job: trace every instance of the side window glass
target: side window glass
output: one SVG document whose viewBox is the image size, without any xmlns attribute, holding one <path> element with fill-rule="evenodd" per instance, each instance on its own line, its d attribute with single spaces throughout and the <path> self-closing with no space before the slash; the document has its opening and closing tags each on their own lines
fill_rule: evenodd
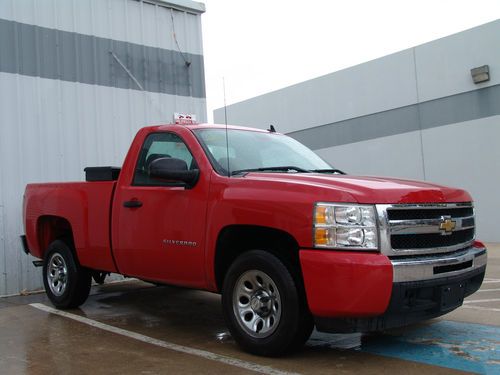
<svg viewBox="0 0 500 375">
<path fill-rule="evenodd" d="M 155 133 L 148 136 L 145 141 L 139 154 L 134 176 L 133 185 L 152 186 L 167 186 L 170 184 L 149 177 L 149 167 L 152 162 L 157 159 L 166 157 L 179 159 L 185 161 L 188 169 L 196 169 L 197 165 L 191 153 L 181 138 L 175 134 L 171 133 Z"/>
</svg>

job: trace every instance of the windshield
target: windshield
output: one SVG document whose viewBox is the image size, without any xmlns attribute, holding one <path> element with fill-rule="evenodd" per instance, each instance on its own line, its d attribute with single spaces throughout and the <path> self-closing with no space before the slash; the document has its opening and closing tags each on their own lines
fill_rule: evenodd
<svg viewBox="0 0 500 375">
<path fill-rule="evenodd" d="M 230 174 L 234 174 L 252 170 L 284 172 L 307 172 L 319 170 L 333 170 L 331 166 L 304 145 L 287 136 L 274 133 L 265 133 L 243 130 L 227 129 L 228 138 L 226 144 L 226 129 L 196 129 L 195 133 L 210 159 L 214 167 L 220 174 L 227 175 L 228 161 Z"/>
</svg>

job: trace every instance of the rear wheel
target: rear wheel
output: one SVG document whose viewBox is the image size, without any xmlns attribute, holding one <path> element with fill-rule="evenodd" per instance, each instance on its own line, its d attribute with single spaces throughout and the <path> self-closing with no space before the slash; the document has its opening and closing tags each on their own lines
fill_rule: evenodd
<svg viewBox="0 0 500 375">
<path fill-rule="evenodd" d="M 222 300 L 225 319 L 231 333 L 238 344 L 245 350 L 257 355 L 274 356 L 282 355 L 299 347 L 308 339 L 312 331 L 313 325 L 312 319 L 306 306 L 305 299 L 301 294 L 297 284 L 289 270 L 279 258 L 267 252 L 259 250 L 253 250 L 238 257 L 230 267 L 226 275 L 223 287 Z"/>
<path fill-rule="evenodd" d="M 49 245 L 44 261 L 43 270 L 43 280 L 47 296 L 55 306 L 60 309 L 67 309 L 77 307 L 84 303 L 89 294 L 91 285 L 91 272 L 79 264 L 68 244 L 61 240 L 56 240 Z"/>
</svg>

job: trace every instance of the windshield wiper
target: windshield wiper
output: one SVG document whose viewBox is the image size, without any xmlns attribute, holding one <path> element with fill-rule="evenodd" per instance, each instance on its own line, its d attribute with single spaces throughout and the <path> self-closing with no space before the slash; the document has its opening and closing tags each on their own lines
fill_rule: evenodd
<svg viewBox="0 0 500 375">
<path fill-rule="evenodd" d="M 248 172 L 252 172 L 281 171 L 286 172 L 291 171 L 303 173 L 310 173 L 311 171 L 298 167 L 294 166 L 278 166 L 274 167 L 264 167 L 260 168 L 244 169 L 236 170 L 231 172 L 231 175 L 234 175 Z"/>
<path fill-rule="evenodd" d="M 345 175 L 346 173 L 338 169 L 313 169 L 315 170 L 310 170 L 310 172 L 319 173 L 325 173 L 336 174 L 340 174 Z"/>
</svg>

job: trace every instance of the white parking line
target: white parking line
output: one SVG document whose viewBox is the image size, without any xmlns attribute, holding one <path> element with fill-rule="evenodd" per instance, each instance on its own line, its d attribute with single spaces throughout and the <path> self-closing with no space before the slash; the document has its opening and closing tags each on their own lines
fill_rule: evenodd
<svg viewBox="0 0 500 375">
<path fill-rule="evenodd" d="M 488 281 L 483 281 L 483 284 L 498 283 L 500 283 L 500 280 L 486 280 Z"/>
<path fill-rule="evenodd" d="M 200 357 L 210 360 L 252 371 L 264 374 L 273 375 L 287 375 L 298 374 L 289 372 L 278 370 L 268 366 L 264 366 L 254 363 L 202 350 L 176 344 L 164 341 L 140 334 L 106 324 L 87 318 L 78 315 L 55 309 L 40 303 L 32 303 L 30 306 L 46 312 L 68 318 L 93 327 L 140 341 L 175 351 Z"/>
<path fill-rule="evenodd" d="M 479 306 L 467 305 L 463 305 L 462 308 L 472 309 L 485 311 L 500 312 L 500 309 L 496 308 L 491 308 Z"/>
<path fill-rule="evenodd" d="M 474 300 L 470 300 L 464 301 L 464 304 L 480 303 L 491 302 L 496 302 L 500 301 L 500 298 L 492 298 L 494 299 L 490 299 Z"/>
<path fill-rule="evenodd" d="M 498 288 L 494 288 L 496 289 L 481 289 L 476 292 L 491 292 L 500 291 L 500 289 Z"/>
</svg>

